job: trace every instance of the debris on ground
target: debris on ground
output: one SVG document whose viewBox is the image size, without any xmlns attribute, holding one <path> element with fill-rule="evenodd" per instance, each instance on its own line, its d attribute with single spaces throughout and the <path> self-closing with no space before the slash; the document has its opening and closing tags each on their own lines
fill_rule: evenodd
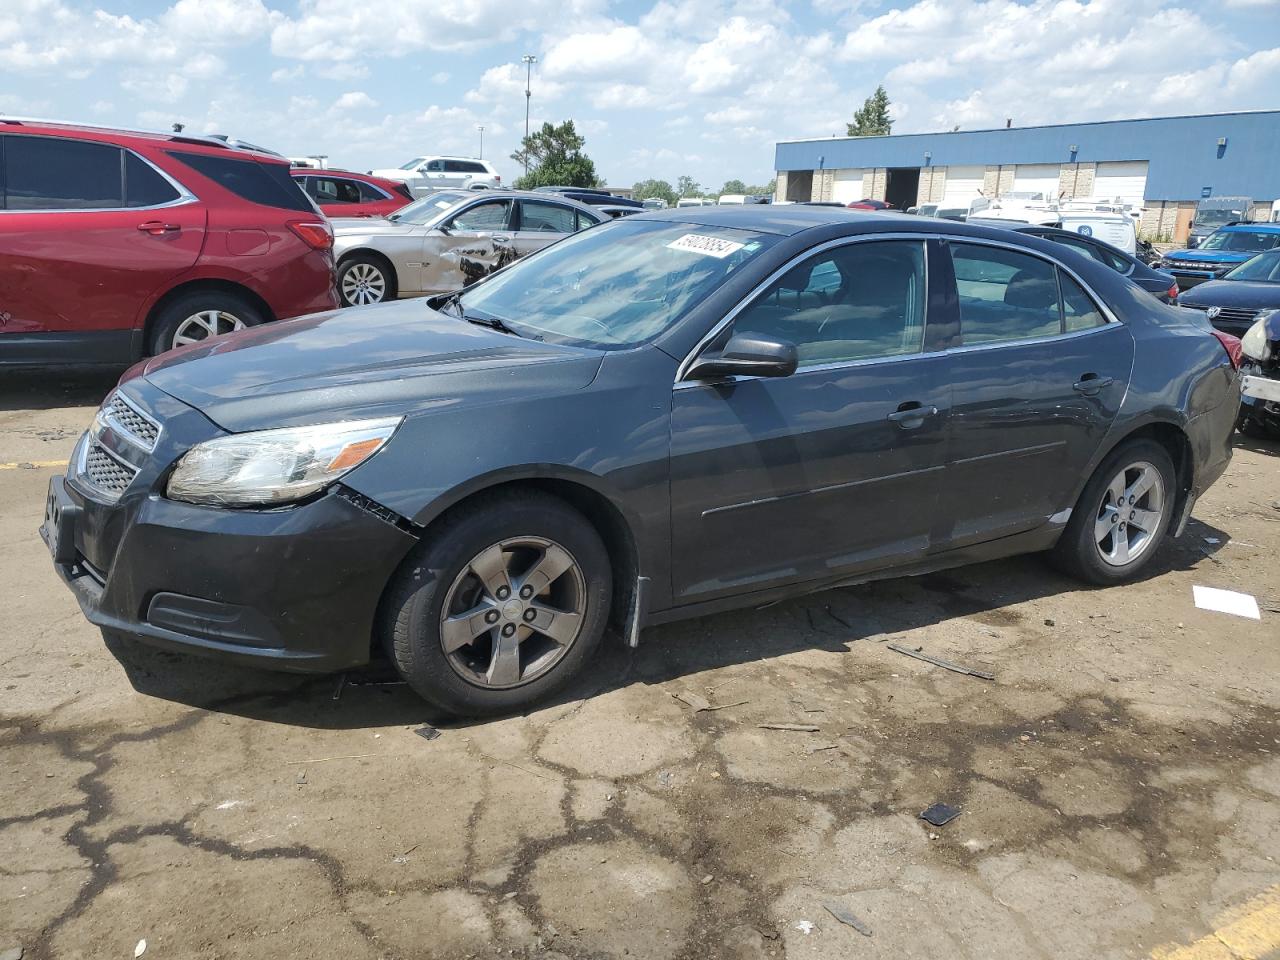
<svg viewBox="0 0 1280 960">
<path fill-rule="evenodd" d="M 404 864 L 409 862 L 409 854 L 413 853 L 421 844 L 416 844 L 402 853 L 392 857 L 392 862 L 398 864 Z"/>
<path fill-rule="evenodd" d="M 1051 618 L 1044 618 L 1043 622 L 1045 626 L 1053 627 L 1056 625 L 1056 621 Z"/>
<path fill-rule="evenodd" d="M 143 955 L 147 949 L 147 941 L 144 939 L 140 939 L 135 947 L 134 954 L 135 960 Z"/>
<path fill-rule="evenodd" d="M 706 708 L 707 712 L 712 712 L 748 704 L 750 700 L 742 700 L 726 704 L 716 705 L 712 705 Z"/>
<path fill-rule="evenodd" d="M 710 702 L 705 698 L 695 693 L 682 691 L 671 694 L 675 699 L 679 700 L 692 708 L 695 713 L 710 710 L 711 706 Z"/>
<path fill-rule="evenodd" d="M 795 928 L 806 935 L 810 935 L 815 928 L 815 924 L 811 921 L 803 919 L 795 923 Z"/>
<path fill-rule="evenodd" d="M 932 664 L 954 672 L 994 682 L 995 677 L 992 673 L 965 666 L 930 655 L 917 650 L 912 650 L 895 643 L 889 643 L 888 649 Z"/>
<path fill-rule="evenodd" d="M 931 825 L 940 827 L 950 822 L 960 815 L 962 809 L 940 802 L 934 804 L 922 812 L 919 816 Z"/>
<path fill-rule="evenodd" d="M 286 761 L 284 765 L 289 765 L 310 764 L 346 760 L 363 759 L 384 756 L 384 754 L 378 754 L 351 755 L 337 756 L 309 759 Z"/>
<path fill-rule="evenodd" d="M 347 676 L 345 673 L 339 675 L 336 682 L 334 691 L 331 698 L 335 702 L 340 700 L 347 681 Z"/>
<path fill-rule="evenodd" d="M 307 782 L 307 773 L 305 769 L 296 775 L 295 784 L 300 785 L 305 785 Z"/>
<path fill-rule="evenodd" d="M 851 927 L 864 936 L 872 937 L 872 929 L 844 905 L 836 901 L 828 901 L 823 904 L 824 909 L 840 922 Z"/>
<path fill-rule="evenodd" d="M 414 730 L 414 733 L 426 740 L 431 741 L 441 736 L 441 732 L 437 729 L 428 725 L 425 725 Z"/>
<path fill-rule="evenodd" d="M 657 776 L 657 782 L 660 787 L 669 788 L 673 786 L 675 781 L 675 774 L 671 771 L 661 771 Z"/>
<path fill-rule="evenodd" d="M 814 741 L 805 745 L 806 752 L 811 755 L 820 752 L 834 749 L 838 749 L 839 745 L 838 743 L 826 741 Z"/>
<path fill-rule="evenodd" d="M 701 880 L 701 885 L 706 885 L 710 884 L 714 880 L 714 876 L 710 874 L 704 876 Z"/>
<path fill-rule="evenodd" d="M 1259 608 L 1256 598 L 1249 594 L 1215 588 L 1193 585 L 1193 599 L 1197 608 L 1253 619 L 1261 619 Z"/>
<path fill-rule="evenodd" d="M 802 732 L 818 732 L 821 727 L 811 724 L 783 723 L 765 723 L 758 725 L 760 729 Z"/>
</svg>

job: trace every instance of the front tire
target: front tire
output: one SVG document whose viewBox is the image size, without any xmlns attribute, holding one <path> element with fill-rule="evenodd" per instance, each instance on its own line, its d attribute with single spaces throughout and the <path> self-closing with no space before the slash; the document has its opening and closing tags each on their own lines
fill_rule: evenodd
<svg viewBox="0 0 1280 960">
<path fill-rule="evenodd" d="M 338 285 L 342 305 L 347 307 L 373 304 L 396 299 L 398 289 L 394 272 L 383 259 L 369 254 L 356 254 L 342 260 L 338 268 Z"/>
<path fill-rule="evenodd" d="M 1110 585 L 1134 580 L 1154 556 L 1167 533 L 1177 497 L 1176 474 L 1169 453 L 1157 441 L 1142 439 L 1124 443 L 1103 460 L 1085 487 L 1067 525 L 1050 557 L 1061 570 L 1091 584 Z"/>
<path fill-rule="evenodd" d="M 234 293 L 217 290 L 206 290 L 183 294 L 167 304 L 157 315 L 152 330 L 149 346 L 150 354 L 156 355 L 177 347 L 202 342 L 211 338 L 260 324 L 265 320 L 260 310 L 246 298 Z"/>
<path fill-rule="evenodd" d="M 415 692 L 434 705 L 455 715 L 477 717 L 522 711 L 547 698 L 569 682 L 599 645 L 610 613 L 612 578 L 608 553 L 595 529 L 579 512 L 557 498 L 534 490 L 493 496 L 446 519 L 438 530 L 433 529 L 405 562 L 384 603 L 382 637 L 391 661 Z"/>
</svg>

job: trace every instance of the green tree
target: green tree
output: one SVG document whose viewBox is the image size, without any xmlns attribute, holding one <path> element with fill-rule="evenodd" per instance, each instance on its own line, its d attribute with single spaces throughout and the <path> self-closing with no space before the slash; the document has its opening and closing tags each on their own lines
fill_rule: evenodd
<svg viewBox="0 0 1280 960">
<path fill-rule="evenodd" d="M 763 195 L 772 196 L 776 190 L 776 178 L 770 180 L 767 184 L 761 185 L 753 185 L 747 186 L 743 192 L 749 195 Z"/>
<path fill-rule="evenodd" d="M 635 199 L 640 200 L 651 198 L 660 198 L 673 206 L 678 198 L 671 184 L 665 180 L 647 179 L 636 183 L 633 187 L 633 195 Z"/>
<path fill-rule="evenodd" d="M 739 179 L 732 179 L 725 182 L 720 191 L 720 195 L 731 194 L 746 194 L 748 189 L 744 182 Z"/>
<path fill-rule="evenodd" d="M 683 175 L 678 178 L 676 190 L 680 198 L 701 196 L 703 192 L 703 188 L 696 180 L 687 175 Z"/>
<path fill-rule="evenodd" d="M 557 185 L 587 187 L 594 187 L 600 184 L 593 162 L 583 151 L 585 139 L 577 133 L 573 120 L 567 120 L 557 127 L 546 121 L 541 128 L 522 140 L 521 147 L 511 155 L 512 159 L 523 165 L 528 162 L 529 172 L 515 181 L 514 186 L 518 189 L 530 189 L 541 186 Z"/>
<path fill-rule="evenodd" d="M 847 136 L 877 136 L 890 134 L 893 122 L 889 115 L 890 101 L 882 85 L 878 85 L 874 93 L 865 100 L 862 108 L 854 113 L 854 122 L 847 124 Z"/>
</svg>

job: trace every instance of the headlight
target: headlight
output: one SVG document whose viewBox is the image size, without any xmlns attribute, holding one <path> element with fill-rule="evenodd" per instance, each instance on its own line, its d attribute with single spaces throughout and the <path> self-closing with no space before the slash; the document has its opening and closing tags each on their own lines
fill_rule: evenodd
<svg viewBox="0 0 1280 960">
<path fill-rule="evenodd" d="M 276 429 L 220 437 L 194 446 L 181 458 L 167 485 L 167 497 L 192 503 L 230 505 L 273 505 L 296 501 L 324 488 L 375 454 L 388 440 L 404 418 L 392 418 L 342 422 L 295 428 Z"/>
<path fill-rule="evenodd" d="M 1244 355 L 1261 363 L 1270 359 L 1270 344 L 1267 337 L 1266 329 L 1266 321 L 1274 311 L 1265 311 L 1259 314 L 1259 318 L 1249 329 L 1241 339 L 1241 348 Z"/>
</svg>

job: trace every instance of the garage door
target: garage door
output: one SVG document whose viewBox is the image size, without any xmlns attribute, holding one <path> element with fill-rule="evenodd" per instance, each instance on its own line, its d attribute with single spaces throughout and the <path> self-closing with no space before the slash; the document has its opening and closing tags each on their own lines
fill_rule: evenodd
<svg viewBox="0 0 1280 960">
<path fill-rule="evenodd" d="M 863 199 L 863 169 L 839 169 L 834 172 L 834 181 L 832 189 L 832 200 L 846 203 Z"/>
<path fill-rule="evenodd" d="M 1136 206 L 1141 206 L 1144 198 L 1148 167 L 1148 161 L 1124 161 L 1120 162 L 1099 162 L 1096 169 L 1093 194 L 1094 198 L 1112 200 L 1118 199 Z"/>
<path fill-rule="evenodd" d="M 948 206 L 968 206 L 971 201 L 979 197 L 983 184 L 985 167 L 980 165 L 974 166 L 949 166 L 946 171 L 943 203 Z"/>
<path fill-rule="evenodd" d="M 1018 164 L 1015 168 L 1015 173 L 1013 191 L 1020 193 L 1042 193 L 1045 199 L 1057 198 L 1059 186 L 1059 164 Z"/>
</svg>

